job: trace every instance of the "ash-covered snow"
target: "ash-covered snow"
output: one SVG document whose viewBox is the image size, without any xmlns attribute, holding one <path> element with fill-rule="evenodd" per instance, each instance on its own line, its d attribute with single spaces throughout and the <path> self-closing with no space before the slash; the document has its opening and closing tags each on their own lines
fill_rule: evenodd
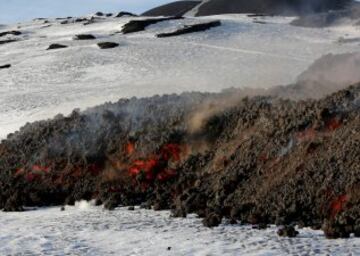
<svg viewBox="0 0 360 256">
<path fill-rule="evenodd" d="M 217 91 L 231 87 L 267 87 L 290 83 L 315 60 L 327 53 L 338 53 L 359 51 L 360 47 L 359 43 L 339 44 L 339 38 L 353 38 L 360 35 L 359 27 L 341 27 L 322 29 L 294 27 L 289 24 L 294 18 L 278 17 L 266 17 L 252 18 L 245 15 L 225 15 L 218 16 L 168 21 L 153 25 L 143 32 L 125 35 L 118 33 L 126 22 L 133 18 L 102 18 L 94 23 L 85 26 L 81 23 L 60 24 L 61 20 L 49 20 L 48 24 L 40 20 L 1 27 L 0 31 L 19 29 L 23 34 L 19 36 L 10 36 L 6 38 L 19 38 L 19 42 L 0 45 L 0 65 L 11 64 L 11 69 L 0 70 L 0 139 L 11 133 L 27 122 L 52 117 L 59 113 L 68 114 L 73 108 L 85 108 L 124 97 L 141 96 L 189 91 Z M 182 25 L 205 20 L 220 19 L 223 25 L 204 32 L 170 38 L 156 38 L 155 34 L 172 31 Z M 119 43 L 121 47 L 105 50 L 99 49 L 95 44 L 100 41 L 107 41 Z M 97 40 L 74 41 L 73 36 L 82 33 L 96 35 Z M 49 45 L 54 43 L 67 44 L 69 48 L 46 51 Z"/>
<path fill-rule="evenodd" d="M 278 237 L 274 226 L 266 230 L 255 230 L 251 226 L 229 225 L 224 223 L 218 227 L 211 229 L 203 226 L 200 219 L 193 215 L 186 218 L 170 218 L 170 213 L 166 211 L 143 210 L 136 207 L 134 211 L 129 211 L 125 208 L 118 208 L 113 211 L 104 210 L 100 207 L 92 206 L 84 201 L 72 207 L 67 206 L 64 212 L 57 208 L 45 208 L 19 213 L 0 213 L 0 255 L 155 255 L 311 255 L 360 255 L 360 240 L 355 238 L 336 240 L 326 240 L 321 231 L 315 231 L 308 229 L 299 229 L 299 237 L 291 239 Z"/>
</svg>

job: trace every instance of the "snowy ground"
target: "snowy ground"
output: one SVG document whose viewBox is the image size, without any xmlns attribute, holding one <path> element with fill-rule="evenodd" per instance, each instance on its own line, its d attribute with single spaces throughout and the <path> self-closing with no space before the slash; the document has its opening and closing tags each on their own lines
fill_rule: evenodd
<svg viewBox="0 0 360 256">
<path fill-rule="evenodd" d="M 124 97 L 141 96 L 188 91 L 218 91 L 224 88 L 235 87 L 270 87 L 276 85 L 290 83 L 316 59 L 327 53 L 351 52 L 360 50 L 359 43 L 338 44 L 339 37 L 352 38 L 360 36 L 359 27 L 340 27 L 329 29 L 314 29 L 295 27 L 288 24 L 292 19 L 275 17 L 257 18 L 268 24 L 254 23 L 254 18 L 250 18 L 245 15 L 225 15 L 216 17 L 192 18 L 180 21 L 169 21 L 150 26 L 147 31 L 128 35 L 116 34 L 130 18 L 107 18 L 97 23 L 85 26 L 81 23 L 61 25 L 60 21 L 52 20 L 46 24 L 41 20 L 9 26 L 0 27 L 0 31 L 18 29 L 24 33 L 19 42 L 0 45 L 0 65 L 13 64 L 10 69 L 0 70 L 0 139 L 17 129 L 27 122 L 52 117 L 60 112 L 66 114 L 75 108 L 85 108 Z M 205 32 L 171 38 L 156 38 L 155 33 L 171 31 L 183 24 L 187 24 L 215 18 L 222 20 L 224 25 Z M 115 49 L 99 50 L 95 44 L 99 41 L 108 41 L 119 42 L 121 46 Z M 98 37 L 98 40 L 76 41 L 72 40 L 73 36 L 79 33 L 91 33 Z M 62 43 L 70 46 L 69 48 L 49 51 L 44 50 L 52 43 Z"/>
<path fill-rule="evenodd" d="M 301 229 L 298 237 L 294 239 L 277 237 L 275 226 L 266 230 L 255 230 L 250 226 L 230 225 L 224 224 L 212 229 L 202 226 L 201 219 L 191 216 L 185 219 L 169 217 L 169 212 L 165 211 L 140 210 L 130 211 L 124 208 L 118 208 L 113 211 L 104 210 L 100 207 L 90 206 L 84 202 L 74 207 L 66 207 L 65 211 L 55 208 L 40 209 L 23 213 L 0 213 L 0 255 L 140 255 L 270 255 L 360 255 L 360 240 L 355 238 L 336 240 L 326 240 L 321 231 L 313 231 L 309 229 Z"/>
</svg>

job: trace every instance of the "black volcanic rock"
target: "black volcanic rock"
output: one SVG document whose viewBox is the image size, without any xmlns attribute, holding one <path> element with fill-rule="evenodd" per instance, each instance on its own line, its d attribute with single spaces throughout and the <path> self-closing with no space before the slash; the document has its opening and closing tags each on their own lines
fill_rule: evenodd
<svg viewBox="0 0 360 256">
<path fill-rule="evenodd" d="M 191 1 L 185 1 L 175 2 L 152 9 L 144 13 L 143 15 L 150 16 L 156 16 L 175 15 L 179 13 L 183 14 L 194 8 L 198 8 L 195 16 L 204 16 L 231 13 L 255 13 L 280 15 L 283 14 L 303 14 L 316 13 L 331 10 L 342 9 L 348 4 L 354 2 L 351 0 L 251 0 L 253 1 L 245 0 L 211 0 L 198 5 L 198 3 Z"/>
<path fill-rule="evenodd" d="M 154 8 L 143 13 L 142 16 L 181 16 L 192 9 L 200 3 L 200 1 L 177 1 L 175 2 L 163 5 L 159 7 Z"/>
<path fill-rule="evenodd" d="M 74 40 L 93 40 L 97 38 L 91 34 L 77 34 L 79 35 L 75 35 Z"/>
<path fill-rule="evenodd" d="M 108 49 L 118 47 L 119 45 L 118 43 L 110 42 L 101 42 L 96 45 L 98 45 L 100 49 Z"/>
<path fill-rule="evenodd" d="M 1 64 L 0 69 L 7 69 L 11 67 L 11 64 L 4 64 L 6 65 L 2 65 Z"/>
<path fill-rule="evenodd" d="M 104 13 L 100 12 L 96 12 L 95 15 L 98 16 L 104 16 Z"/>
<path fill-rule="evenodd" d="M 14 39 L 10 39 L 8 40 L 0 40 L 0 45 L 14 42 L 19 41 Z"/>
<path fill-rule="evenodd" d="M 17 36 L 23 34 L 19 31 L 12 30 L 14 31 L 10 31 L 0 32 L 0 37 L 2 37 L 8 35 L 13 35 Z"/>
<path fill-rule="evenodd" d="M 135 17 L 138 15 L 128 12 L 122 12 L 124 11 L 120 12 L 115 16 L 117 18 L 129 16 L 130 17 Z"/>
<path fill-rule="evenodd" d="M 68 46 L 60 44 L 58 44 L 54 43 L 56 44 L 52 44 L 46 49 L 48 50 L 59 49 L 63 48 L 67 48 Z"/>
<path fill-rule="evenodd" d="M 144 30 L 149 26 L 157 23 L 169 20 L 182 19 L 184 18 L 182 17 L 168 17 L 164 18 L 155 18 L 140 20 L 132 20 L 127 23 L 123 26 L 122 33 L 125 34 L 143 31 Z"/>
<path fill-rule="evenodd" d="M 200 23 L 201 24 L 188 25 L 173 32 L 165 33 L 158 34 L 157 37 L 161 38 L 168 37 L 176 36 L 186 34 L 204 31 L 215 27 L 221 26 L 221 22 L 219 21 L 210 21 L 212 22 Z"/>
<path fill-rule="evenodd" d="M 293 226 L 285 226 L 281 228 L 280 228 L 277 233 L 279 236 L 284 237 L 288 237 L 292 238 L 297 236 L 299 234 L 298 230 L 297 232 Z"/>
</svg>

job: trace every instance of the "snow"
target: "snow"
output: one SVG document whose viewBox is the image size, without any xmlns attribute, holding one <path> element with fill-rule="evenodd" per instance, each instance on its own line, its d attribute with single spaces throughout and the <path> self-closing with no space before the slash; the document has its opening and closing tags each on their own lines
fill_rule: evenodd
<svg viewBox="0 0 360 256">
<path fill-rule="evenodd" d="M 46 24 L 40 20 L 1 27 L 0 31 L 18 29 L 24 32 L 19 42 L 0 45 L 0 65 L 9 63 L 13 66 L 9 69 L 0 70 L 0 138 L 4 138 L 7 134 L 16 130 L 27 122 L 54 117 L 58 113 L 68 114 L 75 108 L 85 108 L 126 97 L 143 97 L 157 94 L 178 93 L 185 91 L 207 91 L 216 92 L 228 87 L 269 87 L 290 83 L 315 60 L 327 53 L 338 53 L 359 51 L 360 45 L 356 43 L 338 44 L 339 37 L 354 38 L 359 36 L 359 28 L 340 27 L 325 29 L 315 29 L 295 27 L 288 24 L 294 18 L 278 17 L 261 17 L 256 19 L 267 24 L 254 23 L 254 19 L 243 15 L 222 15 L 217 16 L 168 21 L 153 25 L 143 32 L 125 35 L 118 33 L 126 22 L 133 18 L 105 18 L 93 24 L 85 26 L 80 23 L 62 25 L 56 20 L 51 20 Z M 175 30 L 178 26 L 214 19 L 220 19 L 224 25 L 205 32 L 171 38 L 156 38 L 154 34 Z M 100 41 L 111 41 L 120 43 L 120 47 L 101 51 L 95 44 Z M 80 33 L 91 33 L 98 37 L 98 40 L 75 41 L 71 38 Z M 52 43 L 68 44 L 70 48 L 48 51 L 44 50 Z"/>
<path fill-rule="evenodd" d="M 335 240 L 326 240 L 321 231 L 315 231 L 308 229 L 299 229 L 299 237 L 292 239 L 278 237 L 274 226 L 266 230 L 255 230 L 251 226 L 231 225 L 224 223 L 218 227 L 208 228 L 203 226 L 200 219 L 193 214 L 186 218 L 171 218 L 168 211 L 156 211 L 140 209 L 136 206 L 135 211 L 129 211 L 125 208 L 117 208 L 112 212 L 85 202 L 80 202 L 73 206 L 66 206 L 65 211 L 60 211 L 60 208 L 42 208 L 20 213 L 0 213 L 0 255 L 155 255 L 295 255 L 360 255 L 360 239 L 355 238 Z"/>
</svg>

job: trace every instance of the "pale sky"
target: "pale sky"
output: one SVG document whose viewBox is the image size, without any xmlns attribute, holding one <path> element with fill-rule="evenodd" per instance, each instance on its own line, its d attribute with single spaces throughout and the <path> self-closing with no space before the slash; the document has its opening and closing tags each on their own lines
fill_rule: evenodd
<svg viewBox="0 0 360 256">
<path fill-rule="evenodd" d="M 86 15 L 97 11 L 108 12 L 118 12 L 122 10 L 140 13 L 151 8 L 166 3 L 174 1 L 172 0 L 0 0 L 0 23 L 12 23 L 20 21 L 30 20 L 37 17 L 51 17 L 74 16 Z"/>
</svg>

